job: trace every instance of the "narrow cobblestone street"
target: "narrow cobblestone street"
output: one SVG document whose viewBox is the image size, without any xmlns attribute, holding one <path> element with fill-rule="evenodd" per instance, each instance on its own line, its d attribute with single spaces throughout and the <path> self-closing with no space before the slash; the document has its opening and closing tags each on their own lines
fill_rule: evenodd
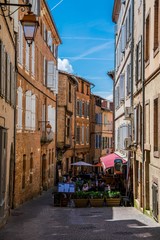
<svg viewBox="0 0 160 240">
<path fill-rule="evenodd" d="M 147 239 L 160 240 L 160 225 L 155 222 L 132 207 L 119 207 L 111 208 L 107 207 L 99 208 L 85 208 L 81 209 L 68 207 L 68 208 L 53 207 L 53 200 L 50 190 L 38 198 L 26 203 L 18 209 L 13 210 L 10 218 L 6 226 L 0 230 L 0 240 L 52 240 L 84 240 L 111 240 L 122 239 L 126 240 L 143 239 L 143 238 Z"/>
</svg>

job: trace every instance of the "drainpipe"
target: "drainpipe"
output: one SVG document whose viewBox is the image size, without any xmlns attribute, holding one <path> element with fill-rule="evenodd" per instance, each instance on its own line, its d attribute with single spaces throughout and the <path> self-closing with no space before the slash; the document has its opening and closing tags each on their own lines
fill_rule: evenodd
<svg viewBox="0 0 160 240">
<path fill-rule="evenodd" d="M 142 197 L 143 209 L 143 213 L 145 212 L 144 203 L 145 196 L 144 195 L 144 185 L 145 187 L 144 180 L 144 173 L 145 153 L 144 145 L 145 141 L 144 137 L 145 129 L 144 125 L 145 117 L 145 67 L 144 54 L 145 34 L 145 9 L 146 5 L 145 0 L 143 0 L 143 22 L 142 43 Z"/>
<path fill-rule="evenodd" d="M 131 4 L 132 14 L 132 29 L 131 44 L 131 80 L 132 78 L 131 85 L 131 95 L 130 102 L 132 108 L 133 106 L 133 76 L 134 76 L 133 72 L 134 68 L 133 69 L 134 61 L 134 0 L 132 0 Z M 133 125 L 132 123 L 132 127 L 133 129 Z"/>
<path fill-rule="evenodd" d="M 15 182 L 16 166 L 16 98 L 17 82 L 18 71 L 17 64 L 18 66 L 17 61 L 17 41 L 18 35 L 15 31 L 15 82 L 16 80 L 15 86 L 16 84 L 15 89 L 15 98 L 14 113 L 14 144 L 13 142 L 14 146 L 14 157 L 13 172 L 13 186 L 12 199 L 11 208 L 14 208 L 15 202 Z"/>
</svg>

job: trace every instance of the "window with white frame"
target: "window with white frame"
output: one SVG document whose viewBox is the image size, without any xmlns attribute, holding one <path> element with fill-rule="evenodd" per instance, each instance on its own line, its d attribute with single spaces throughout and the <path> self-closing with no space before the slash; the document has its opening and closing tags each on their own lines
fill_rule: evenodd
<svg viewBox="0 0 160 240">
<path fill-rule="evenodd" d="M 31 70 L 32 76 L 35 76 L 35 45 L 33 41 L 32 45 L 32 49 L 31 60 L 31 67 L 32 65 Z"/>
<path fill-rule="evenodd" d="M 30 49 L 27 42 L 26 43 L 26 60 L 25 65 L 26 71 L 29 71 L 29 51 Z"/>
<path fill-rule="evenodd" d="M 18 129 L 22 129 L 22 118 L 23 108 L 22 104 L 23 96 L 22 88 L 20 87 L 18 87 L 17 92 L 17 96 L 18 94 L 17 99 L 17 104 L 18 102 L 17 109 L 17 127 Z"/>
<path fill-rule="evenodd" d="M 26 92 L 26 102 L 25 117 L 25 129 L 28 130 L 35 130 L 36 112 L 36 98 L 34 94 L 33 96 L 30 90 Z"/>
<path fill-rule="evenodd" d="M 50 124 L 52 127 L 52 132 L 55 133 L 56 125 L 56 116 L 55 107 L 52 107 L 50 104 L 48 107 L 48 120 Z"/>
<path fill-rule="evenodd" d="M 58 71 L 55 64 L 54 65 L 54 61 L 47 61 L 47 87 L 51 89 L 51 91 L 55 91 L 53 92 L 58 93 Z"/>
</svg>

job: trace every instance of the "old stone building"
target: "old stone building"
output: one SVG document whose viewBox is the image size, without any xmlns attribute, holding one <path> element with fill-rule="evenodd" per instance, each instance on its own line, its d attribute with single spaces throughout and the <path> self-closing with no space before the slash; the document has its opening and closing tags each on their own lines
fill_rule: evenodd
<svg viewBox="0 0 160 240">
<path fill-rule="evenodd" d="M 90 104 L 90 89 L 91 83 L 84 79 L 76 75 L 71 74 L 61 71 L 59 73 L 59 88 L 58 97 L 57 130 L 58 128 L 57 137 L 57 141 L 58 167 L 60 175 L 65 174 L 71 172 L 73 173 L 76 169 L 71 166 L 71 163 L 78 162 L 76 161 L 82 160 L 86 162 L 90 161 L 89 153 L 90 151 L 90 127 L 89 129 L 90 123 L 90 110 L 89 112 Z"/>
<path fill-rule="evenodd" d="M 128 168 L 126 181 L 127 183 L 126 188 L 128 193 L 132 195 L 133 189 L 133 181 L 131 172 L 133 168 L 133 163 L 132 159 L 133 151 L 129 151 L 130 149 L 130 144 L 133 140 L 133 132 L 131 116 L 133 107 L 133 50 L 134 52 L 133 45 L 133 1 L 127 0 L 123 1 L 115 0 L 114 3 L 112 19 L 115 24 L 115 62 L 114 85 L 114 104 L 115 102 L 114 120 L 115 146 L 114 146 L 116 153 L 126 159 Z"/>
<path fill-rule="evenodd" d="M 76 131 L 75 142 L 75 161 L 77 161 L 82 160 L 86 162 L 91 163 L 90 154 L 90 102 L 91 86 L 92 84 L 82 77 L 76 76 L 76 78 L 78 81 L 78 87 L 76 93 L 76 116 L 75 127 Z"/>
<path fill-rule="evenodd" d="M 113 125 L 113 110 L 111 110 L 110 106 L 110 102 L 97 95 L 91 94 L 90 115 L 90 141 L 91 145 L 90 150 L 90 157 L 93 164 L 97 164 L 100 160 L 100 157 L 110 153 L 114 150 L 112 149 L 113 145 L 112 133 Z"/>
<path fill-rule="evenodd" d="M 56 177 L 56 100 L 56 95 L 58 92 L 58 81 L 57 58 L 57 48 L 61 41 L 57 31 L 56 27 L 49 10 L 46 1 L 41 0 L 36 2 L 37 3 L 33 10 L 36 15 L 39 22 L 39 27 L 34 41 L 30 47 L 27 44 L 23 36 L 22 26 L 19 23 L 18 38 L 18 68 L 17 87 L 16 138 L 16 152 L 14 196 L 14 206 L 21 204 L 27 200 L 32 198 L 44 190 L 54 185 Z M 21 18 L 23 13 L 19 12 L 19 18 Z"/>
<path fill-rule="evenodd" d="M 71 166 L 70 164 L 74 162 L 75 158 L 75 136 L 76 106 L 76 94 L 78 83 L 78 81 L 75 76 L 66 72 L 60 71 L 59 72 L 59 83 L 58 87 L 57 104 L 57 154 L 57 165 L 59 176 L 60 178 L 63 174 L 67 174 L 71 170 Z"/>
<path fill-rule="evenodd" d="M 15 138 L 15 121 L 14 117 L 15 107 L 15 95 L 16 87 L 15 68 L 16 46 L 16 41 L 17 25 L 12 23 L 14 20 L 15 24 L 18 17 L 16 13 L 9 18 L 4 17 L 10 13 L 8 8 L 0 7 L 0 226 L 5 222 L 8 215 L 9 211 L 12 206 L 13 182 L 14 160 Z M 11 10 L 15 10 L 13 7 Z"/>
<path fill-rule="evenodd" d="M 159 95 L 160 91 L 159 78 L 160 71 L 159 66 L 159 39 L 159 25 L 160 5 L 159 0 L 151 1 L 128 1 L 121 1 L 115 0 L 114 3 L 113 19 L 116 24 L 116 39 L 118 39 L 119 34 L 125 33 L 121 40 L 122 41 L 121 46 L 123 46 L 123 54 L 120 58 L 120 67 L 123 63 L 123 59 L 127 57 L 129 52 L 128 48 L 130 48 L 130 56 L 126 59 L 130 59 L 131 67 L 131 71 L 126 71 L 127 76 L 129 76 L 131 89 L 130 92 L 130 105 L 126 105 L 125 112 L 125 117 L 131 124 L 131 130 L 130 134 L 124 142 L 126 147 L 126 149 L 132 158 L 131 165 L 133 162 L 133 186 L 134 206 L 138 208 L 139 210 L 152 216 L 156 221 L 160 221 L 159 213 L 160 211 L 160 190 L 159 183 L 160 179 L 159 164 L 159 156 L 160 148 L 159 141 L 160 137 L 159 132 Z M 130 5 L 132 14 L 130 18 L 131 28 L 130 41 L 127 43 L 127 36 L 129 28 L 127 17 L 127 9 L 130 9 Z M 115 82 L 118 77 L 117 63 L 118 59 L 117 48 L 115 53 L 116 59 Z M 132 175 L 132 170 L 127 173 Z M 122 71 L 126 68 L 122 65 Z M 128 89 L 127 81 L 126 83 L 126 89 Z M 115 91 L 115 102 L 117 96 Z"/>
</svg>

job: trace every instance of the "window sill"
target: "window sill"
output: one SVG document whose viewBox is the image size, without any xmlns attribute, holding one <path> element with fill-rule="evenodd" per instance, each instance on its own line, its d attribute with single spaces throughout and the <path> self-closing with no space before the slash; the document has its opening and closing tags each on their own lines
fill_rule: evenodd
<svg viewBox="0 0 160 240">
<path fill-rule="evenodd" d="M 154 151 L 153 155 L 155 158 L 159 158 L 159 152 L 158 151 Z"/>
</svg>

